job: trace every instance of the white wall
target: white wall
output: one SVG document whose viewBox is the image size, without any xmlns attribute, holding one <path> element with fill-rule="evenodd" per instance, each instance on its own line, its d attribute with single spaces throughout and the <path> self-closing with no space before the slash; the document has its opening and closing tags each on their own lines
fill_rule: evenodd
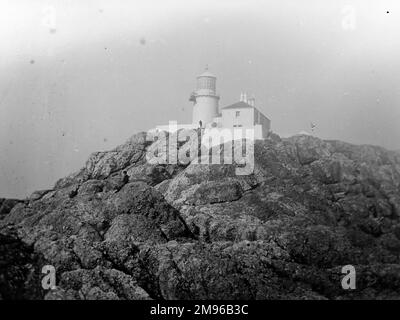
<svg viewBox="0 0 400 320">
<path fill-rule="evenodd" d="M 198 125 L 201 119 L 203 126 L 212 122 L 214 118 L 218 116 L 218 97 L 208 96 L 196 96 L 196 102 L 193 107 L 192 124 Z"/>
<path fill-rule="evenodd" d="M 254 109 L 252 108 L 247 108 L 241 109 L 237 108 L 239 109 L 222 109 L 222 123 L 223 127 L 231 128 L 235 125 L 241 125 L 244 127 L 253 126 L 254 124 Z M 240 116 L 236 118 L 236 112 L 240 112 Z"/>
<path fill-rule="evenodd" d="M 236 125 L 242 125 L 242 129 L 250 128 L 254 128 L 255 132 L 255 138 L 257 139 L 266 138 L 270 129 L 270 120 L 255 108 L 238 108 L 236 109 L 222 109 L 222 127 L 227 128 L 232 128 Z M 236 111 L 240 112 L 239 117 L 236 117 Z"/>
</svg>

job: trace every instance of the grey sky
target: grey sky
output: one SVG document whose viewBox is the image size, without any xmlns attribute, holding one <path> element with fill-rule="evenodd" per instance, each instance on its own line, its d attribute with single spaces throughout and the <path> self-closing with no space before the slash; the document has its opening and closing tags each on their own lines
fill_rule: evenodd
<svg viewBox="0 0 400 320">
<path fill-rule="evenodd" d="M 221 96 L 220 107 L 238 101 L 241 90 L 256 95 L 256 106 L 271 119 L 273 131 L 284 136 L 310 130 L 310 121 L 317 125 L 315 135 L 325 138 L 380 145 L 390 149 L 400 149 L 400 2 L 394 1 L 322 1 L 318 0 L 286 1 L 121 1 L 78 0 L 44 1 L 1 0 L 0 5 L 0 197 L 23 197 L 35 190 L 51 187 L 56 180 L 81 167 L 91 152 L 113 148 L 135 133 L 175 119 L 180 123 L 189 123 L 191 119 L 191 105 L 188 98 L 195 85 L 195 77 L 208 64 L 211 72 L 217 75 L 217 90 Z"/>
</svg>

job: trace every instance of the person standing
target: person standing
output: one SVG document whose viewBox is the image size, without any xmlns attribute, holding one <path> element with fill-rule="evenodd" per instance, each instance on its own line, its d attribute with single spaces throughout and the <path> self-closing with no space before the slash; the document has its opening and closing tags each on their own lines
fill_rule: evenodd
<svg viewBox="0 0 400 320">
<path fill-rule="evenodd" d="M 123 185 L 127 184 L 129 181 L 129 174 L 128 176 L 127 171 L 123 171 L 123 180 L 122 178 Z"/>
</svg>

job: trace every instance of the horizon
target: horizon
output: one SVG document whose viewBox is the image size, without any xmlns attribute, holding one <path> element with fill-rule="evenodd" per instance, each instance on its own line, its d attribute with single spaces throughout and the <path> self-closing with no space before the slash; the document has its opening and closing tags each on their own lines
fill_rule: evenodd
<svg viewBox="0 0 400 320">
<path fill-rule="evenodd" d="M 192 107 L 188 97 L 195 87 L 196 76 L 201 73 L 206 65 L 217 78 L 217 92 L 221 95 L 220 108 L 239 101 L 240 92 L 255 94 L 255 106 L 271 120 L 272 131 L 284 138 L 305 131 L 322 139 L 339 140 L 354 144 L 376 145 L 391 150 L 400 150 L 400 61 L 400 39 L 397 34 L 400 29 L 400 4 L 394 1 L 337 1 L 330 3 L 308 0 L 297 3 L 289 1 L 173 1 L 127 2 L 120 1 L 41 1 L 4 2 L 0 4 L 0 29 L 2 58 L 0 67 L 0 198 L 24 198 L 36 190 L 51 188 L 57 180 L 81 168 L 92 152 L 111 149 L 124 142 L 132 135 L 175 120 L 180 124 L 190 123 Z M 310 127 L 311 123 L 316 125 L 314 133 Z"/>
</svg>

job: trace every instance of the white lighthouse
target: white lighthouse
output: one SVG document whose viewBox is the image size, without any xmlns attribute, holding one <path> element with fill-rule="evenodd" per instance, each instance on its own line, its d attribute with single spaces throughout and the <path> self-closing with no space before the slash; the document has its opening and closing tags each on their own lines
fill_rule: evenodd
<svg viewBox="0 0 400 320">
<path fill-rule="evenodd" d="M 239 139 L 249 130 L 253 132 L 253 138 L 246 136 L 246 139 L 264 139 L 268 136 L 271 126 L 271 122 L 255 105 L 255 101 L 254 97 L 248 97 L 246 93 L 241 93 L 240 97 L 240 101 L 224 107 L 219 110 L 219 96 L 216 92 L 216 78 L 206 67 L 205 71 L 197 77 L 196 89 L 191 95 L 189 101 L 193 102 L 192 124 L 178 124 L 177 121 L 170 121 L 168 125 L 160 125 L 150 131 L 158 131 L 175 132 L 181 130 L 198 130 L 200 126 L 202 128 L 203 138 L 208 144 L 211 137 L 216 144 L 220 144 L 220 135 L 225 135 L 231 132 L 234 139 L 233 132 L 241 131 L 243 134 L 239 135 Z"/>
<path fill-rule="evenodd" d="M 216 93 L 216 78 L 213 74 L 209 72 L 207 66 L 205 71 L 197 77 L 197 84 L 196 89 L 191 95 L 189 100 L 194 103 L 193 107 L 192 120 L 193 125 L 198 126 L 201 122 L 202 126 L 210 125 L 219 114 L 218 109 L 218 105 L 219 97 Z"/>
</svg>

